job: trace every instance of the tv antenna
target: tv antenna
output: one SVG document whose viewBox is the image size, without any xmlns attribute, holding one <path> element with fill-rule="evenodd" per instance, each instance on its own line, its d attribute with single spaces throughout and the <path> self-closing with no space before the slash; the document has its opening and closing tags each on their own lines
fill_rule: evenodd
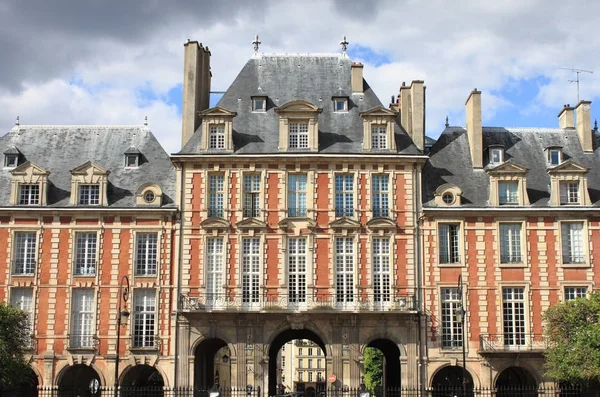
<svg viewBox="0 0 600 397">
<path fill-rule="evenodd" d="M 577 85 L 577 101 L 579 104 L 580 98 L 580 86 L 579 88 L 580 80 L 580 74 L 583 73 L 588 73 L 593 74 L 593 71 L 579 69 L 571 68 L 560 68 L 558 69 L 566 70 L 570 71 L 576 74 L 576 76 L 575 80 L 567 80 L 572 83 L 575 82 Z"/>
</svg>

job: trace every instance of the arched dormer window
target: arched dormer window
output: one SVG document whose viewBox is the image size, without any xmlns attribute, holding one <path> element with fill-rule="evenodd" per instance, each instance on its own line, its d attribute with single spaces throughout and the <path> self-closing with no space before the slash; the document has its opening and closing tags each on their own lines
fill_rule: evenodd
<svg viewBox="0 0 600 397">
<path fill-rule="evenodd" d="M 45 206 L 47 203 L 47 189 L 49 172 L 35 164 L 28 161 L 11 171 L 12 178 L 11 183 L 10 203 L 13 205 L 36 205 Z"/>
<path fill-rule="evenodd" d="M 230 153 L 234 151 L 232 135 L 232 122 L 237 113 L 220 107 L 215 107 L 201 112 L 202 124 L 202 138 L 200 144 L 200 151 L 213 151 L 226 152 Z"/>
<path fill-rule="evenodd" d="M 461 200 L 462 192 L 460 188 L 452 184 L 447 183 L 442 185 L 437 188 L 434 194 L 434 200 L 436 205 L 444 207 L 455 206 L 461 206 Z"/>
<path fill-rule="evenodd" d="M 322 112 L 322 109 L 304 100 L 297 100 L 286 103 L 274 109 L 279 116 L 279 151 L 309 151 L 314 152 L 318 151 L 319 146 L 318 135 L 318 114 Z"/>
<path fill-rule="evenodd" d="M 136 205 L 153 206 L 161 206 L 162 202 L 162 190 L 159 185 L 148 183 L 139 187 L 136 193 Z"/>
</svg>

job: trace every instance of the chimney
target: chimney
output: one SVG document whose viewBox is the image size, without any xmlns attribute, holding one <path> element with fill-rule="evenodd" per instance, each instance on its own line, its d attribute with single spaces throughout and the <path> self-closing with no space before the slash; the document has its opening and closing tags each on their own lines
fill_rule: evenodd
<svg viewBox="0 0 600 397">
<path fill-rule="evenodd" d="M 591 127 L 591 101 L 585 101 L 581 100 L 576 106 L 575 109 L 577 113 L 576 116 L 577 123 L 576 127 L 579 138 L 582 148 L 584 152 L 593 152 L 592 134 Z"/>
<path fill-rule="evenodd" d="M 466 126 L 470 148 L 473 168 L 483 168 L 483 152 L 482 141 L 483 137 L 482 126 L 481 97 L 481 91 L 479 91 L 475 88 L 470 94 L 466 102 Z"/>
<path fill-rule="evenodd" d="M 425 90 L 424 81 L 420 80 L 413 80 L 410 87 L 412 128 L 412 133 L 411 137 L 414 143 L 420 151 L 424 150 L 425 132 Z"/>
<path fill-rule="evenodd" d="M 353 94 L 362 94 L 364 90 L 363 85 L 363 64 L 359 62 L 352 62 L 351 69 L 351 85 Z"/>
<path fill-rule="evenodd" d="M 199 112 L 208 109 L 210 98 L 211 72 L 210 71 L 210 58 L 211 54 L 208 47 L 204 47 L 196 41 L 189 41 L 184 44 L 184 70 L 183 89 L 182 124 L 182 148 L 186 144 L 200 125 L 200 119 Z"/>
<path fill-rule="evenodd" d="M 398 100 L 399 98 L 397 99 L 392 95 L 390 104 L 389 105 L 390 110 L 392 110 L 398 112 L 399 112 L 399 105 Z"/>
<path fill-rule="evenodd" d="M 558 115 L 559 121 L 559 128 L 575 128 L 574 112 L 575 108 L 572 107 L 568 104 L 566 104 Z"/>
<path fill-rule="evenodd" d="M 412 139 L 412 109 L 411 92 L 410 88 L 403 81 L 400 88 L 399 97 L 399 102 L 400 100 L 399 108 L 401 120 L 401 125 Z"/>
</svg>

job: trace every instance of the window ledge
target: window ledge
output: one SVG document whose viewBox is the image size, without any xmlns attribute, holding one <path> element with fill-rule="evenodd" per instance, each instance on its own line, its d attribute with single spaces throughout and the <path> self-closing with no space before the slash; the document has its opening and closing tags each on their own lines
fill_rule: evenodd
<svg viewBox="0 0 600 397">
<path fill-rule="evenodd" d="M 589 268 L 590 266 L 590 265 L 587 261 L 584 263 L 562 263 L 562 267 L 569 268 Z"/>
<path fill-rule="evenodd" d="M 453 263 L 438 263 L 438 267 L 445 267 L 449 268 L 454 267 L 462 267 L 466 266 L 465 263 L 461 262 L 457 262 Z"/>
<path fill-rule="evenodd" d="M 527 268 L 528 266 L 528 264 L 522 262 L 519 262 L 515 263 L 500 263 L 499 266 L 501 268 Z"/>
</svg>

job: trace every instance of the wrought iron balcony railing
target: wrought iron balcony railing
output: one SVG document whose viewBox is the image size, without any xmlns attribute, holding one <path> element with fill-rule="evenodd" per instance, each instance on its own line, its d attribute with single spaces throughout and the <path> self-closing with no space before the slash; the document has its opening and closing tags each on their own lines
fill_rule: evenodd
<svg viewBox="0 0 600 397">
<path fill-rule="evenodd" d="M 130 349 L 139 350 L 158 350 L 161 343 L 160 339 L 158 335 L 146 334 L 139 334 L 137 335 L 135 334 L 131 336 L 131 342 Z"/>
<path fill-rule="evenodd" d="M 354 215 L 354 210 L 353 208 L 345 207 L 336 207 L 335 209 L 335 213 L 336 217 L 353 217 Z"/>
<path fill-rule="evenodd" d="M 98 337 L 94 334 L 68 334 L 68 349 L 85 349 L 96 350 L 98 346 Z"/>
<path fill-rule="evenodd" d="M 379 311 L 408 312 L 416 310 L 414 295 L 397 295 L 390 293 L 365 293 L 359 292 L 343 295 L 317 292 L 313 293 L 291 293 L 279 294 L 275 293 L 239 294 L 231 293 L 205 293 L 194 295 L 181 294 L 180 299 L 180 309 L 186 312 L 211 311 L 301 311 Z"/>
<path fill-rule="evenodd" d="M 95 261 L 77 261 L 74 274 L 76 276 L 95 276 L 96 274 L 96 268 L 97 262 Z"/>
<path fill-rule="evenodd" d="M 516 332 L 515 333 L 495 334 L 484 334 L 480 335 L 480 352 L 504 352 L 543 351 L 547 348 L 546 340 L 543 334 L 520 333 Z"/>
<path fill-rule="evenodd" d="M 522 256 L 519 254 L 501 254 L 501 263 L 505 264 L 516 263 L 522 263 Z"/>
<path fill-rule="evenodd" d="M 293 207 L 289 207 L 288 210 L 288 217 L 306 217 L 307 215 L 307 208 L 305 207 L 299 207 L 297 208 Z"/>
<path fill-rule="evenodd" d="M 13 275 L 20 276 L 31 276 L 35 274 L 36 263 L 35 260 L 29 259 L 14 259 L 12 265 L 13 263 Z"/>
<path fill-rule="evenodd" d="M 587 261 L 585 261 L 585 256 L 583 255 L 563 255 L 563 263 L 566 264 L 583 264 Z"/>
<path fill-rule="evenodd" d="M 386 207 L 382 207 L 380 208 L 377 207 L 373 208 L 373 217 L 389 217 L 389 209 Z"/>
</svg>

